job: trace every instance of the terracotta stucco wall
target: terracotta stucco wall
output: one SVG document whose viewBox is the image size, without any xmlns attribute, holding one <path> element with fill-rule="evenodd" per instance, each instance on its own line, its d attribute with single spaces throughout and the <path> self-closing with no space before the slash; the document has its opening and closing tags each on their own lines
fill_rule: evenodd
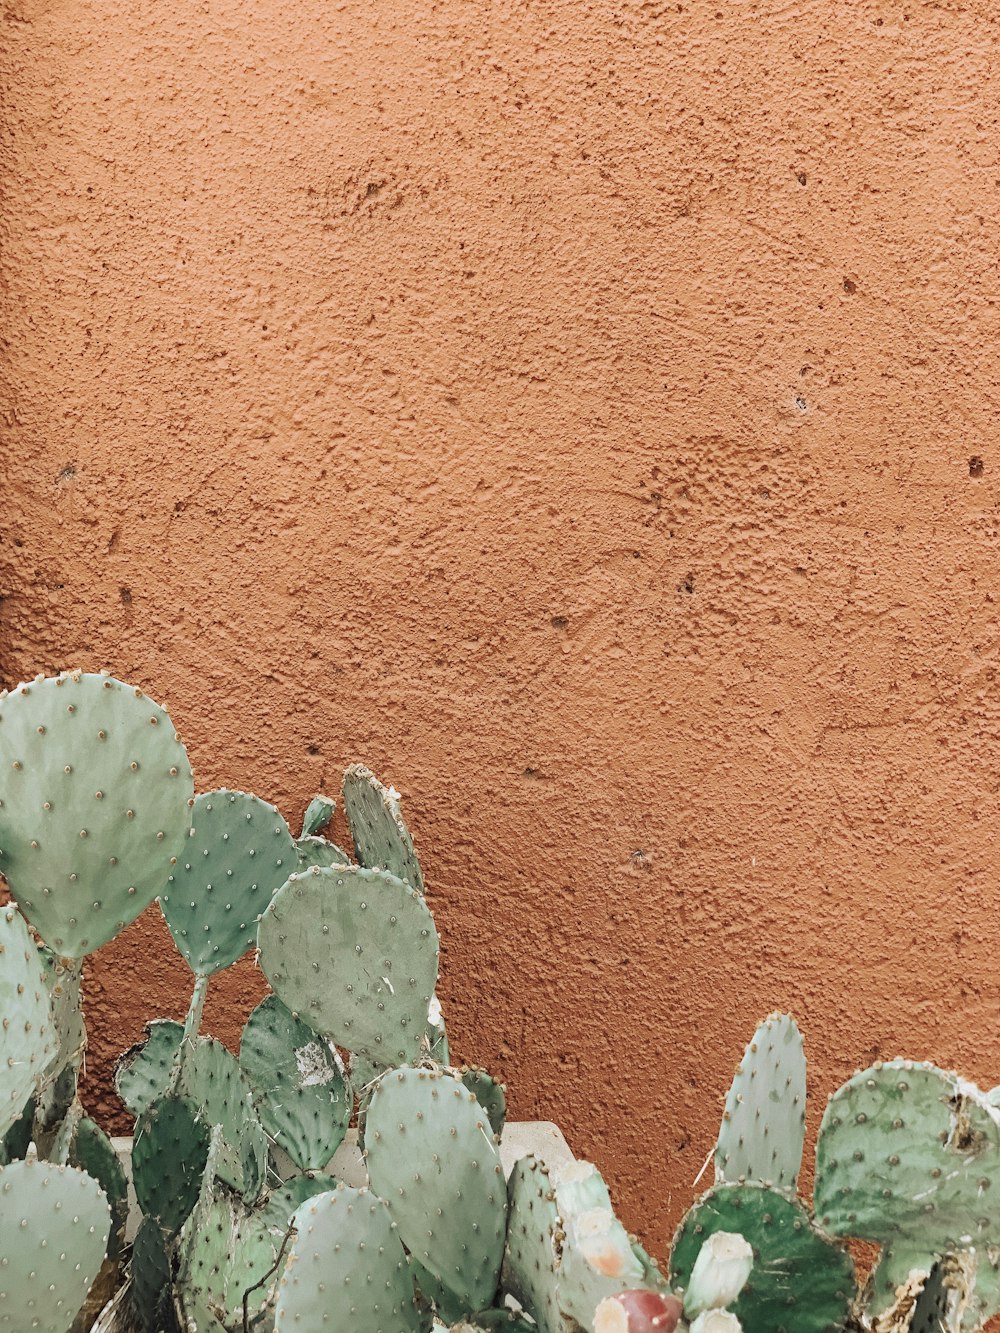
<svg viewBox="0 0 1000 1333">
<path fill-rule="evenodd" d="M 166 701 L 190 748 L 200 787 L 243 786 L 274 800 L 291 820 L 356 757 L 403 791 L 446 944 L 443 992 L 457 1053 L 501 1071 L 517 1117 L 557 1118 L 577 1149 L 606 1166 L 629 1222 L 661 1253 L 711 1143 L 732 1066 L 758 1015 L 788 1006 L 807 1031 L 815 1121 L 824 1096 L 858 1063 L 898 1053 L 935 1058 L 989 1084 L 1000 1079 L 997 848 L 1000 753 L 997 456 L 1000 206 L 1000 30 L 992 2 L 730 0 L 296 0 L 2 0 L 2 672 L 5 683 L 63 666 L 108 667 Z M 154 1015 L 182 1013 L 190 980 L 151 913 L 91 965 L 92 1094 L 104 1108 L 111 1057 Z M 212 989 L 207 1026 L 232 1042 L 262 983 L 249 961 Z"/>
</svg>

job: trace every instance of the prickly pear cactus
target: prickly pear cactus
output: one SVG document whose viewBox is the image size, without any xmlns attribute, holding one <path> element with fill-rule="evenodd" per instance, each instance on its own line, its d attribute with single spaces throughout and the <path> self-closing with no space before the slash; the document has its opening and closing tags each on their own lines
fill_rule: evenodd
<svg viewBox="0 0 1000 1333">
<path fill-rule="evenodd" d="M 802 1038 L 794 1019 L 784 1014 L 772 1014 L 762 1022 L 746 1049 L 728 1094 L 716 1151 L 716 1183 L 755 1182 L 794 1192 L 801 1163 L 805 1129 L 806 1069 Z"/>
<path fill-rule="evenodd" d="M 0 1062 L 0 1136 L 6 1135 L 17 1120 L 56 1050 L 49 995 L 41 959 L 24 920 L 13 906 L 0 907 L 0 1014 L 3 1058 Z"/>
<path fill-rule="evenodd" d="M 99 1184 L 82 1171 L 41 1161 L 11 1163 L 0 1171 L 0 1232 L 3 1256 L 0 1266 L 0 1329 L 23 1333 L 30 1329 L 67 1330 L 86 1298 L 104 1260 L 110 1226 L 110 1209 Z"/>
<path fill-rule="evenodd" d="M 261 917 L 258 934 L 259 962 L 273 989 L 290 1010 L 340 1046 L 390 1065 L 418 1057 L 430 999 L 437 979 L 438 938 L 431 915 L 419 893 L 387 872 L 346 867 L 312 870 L 293 876 L 276 894 Z"/>
<path fill-rule="evenodd" d="M 312 866 L 327 867 L 350 864 L 350 859 L 344 851 L 334 844 L 320 837 L 312 837 L 299 839 L 296 844 L 299 872 Z"/>
<path fill-rule="evenodd" d="M 369 1105 L 365 1141 L 369 1180 L 376 1193 L 385 1198 L 408 1251 L 470 1311 L 489 1307 L 496 1291 L 503 1253 L 507 1214 L 507 1195 L 500 1157 L 487 1117 L 474 1097 L 460 1082 L 438 1071 L 412 1068 L 392 1071 L 380 1079 Z"/>
<path fill-rule="evenodd" d="M 541 1333 L 564 1333 L 565 1323 L 562 1316 L 559 1294 L 559 1271 L 562 1259 L 564 1231 L 548 1169 L 542 1162 L 530 1155 L 516 1161 L 508 1183 L 509 1217 L 502 1271 L 502 1284 L 534 1319 Z"/>
<path fill-rule="evenodd" d="M 346 770 L 343 781 L 343 800 L 358 862 L 365 867 L 385 870 L 408 883 L 419 893 L 424 893 L 423 878 L 411 835 L 401 815 L 399 794 L 392 788 L 387 788 L 362 764 L 353 764 Z"/>
<path fill-rule="evenodd" d="M 133 1242 L 131 1261 L 131 1283 L 129 1291 L 131 1311 L 145 1333 L 173 1333 L 176 1328 L 172 1294 L 172 1272 L 166 1237 L 154 1218 L 147 1216 L 141 1220 Z"/>
<path fill-rule="evenodd" d="M 330 823 L 334 815 L 336 807 L 335 800 L 322 795 L 316 795 L 309 803 L 304 816 L 300 839 L 308 838 L 317 834 Z"/>
<path fill-rule="evenodd" d="M 464 1066 L 452 1072 L 476 1098 L 489 1120 L 493 1133 L 499 1135 L 502 1131 L 506 1117 L 506 1102 L 504 1085 L 493 1078 L 485 1069 L 469 1066 Z"/>
<path fill-rule="evenodd" d="M 40 1079 L 36 1108 L 36 1135 L 39 1141 L 39 1151 L 43 1156 L 47 1137 L 54 1133 L 76 1098 L 79 1075 L 86 1047 L 86 1034 L 82 1010 L 81 984 L 82 964 L 77 960 L 61 959 L 45 946 L 40 946 L 38 952 L 49 993 L 55 1049 Z"/>
<path fill-rule="evenodd" d="M 235 1057 L 217 1040 L 200 1036 L 189 1048 L 181 1050 L 181 1066 L 174 1091 L 198 1108 L 199 1118 L 211 1128 L 222 1127 L 222 1141 L 215 1164 L 215 1174 L 251 1202 L 259 1195 L 266 1170 L 268 1147 L 266 1135 L 253 1106 L 251 1089 Z"/>
<path fill-rule="evenodd" d="M 419 1333 L 421 1321 L 403 1248 L 384 1201 L 367 1190 L 355 1190 L 342 1185 L 303 1204 L 295 1216 L 297 1233 L 279 1289 L 275 1325 L 276 1333 L 318 1329 L 327 1324 L 357 1333 Z"/>
<path fill-rule="evenodd" d="M 682 1220 L 671 1249 L 670 1284 L 675 1291 L 686 1289 L 701 1246 L 710 1234 L 721 1231 L 743 1235 L 753 1248 L 754 1262 L 749 1279 L 732 1308 L 747 1333 L 839 1333 L 848 1326 L 855 1286 L 852 1263 L 847 1253 L 818 1232 L 804 1208 L 781 1192 L 757 1185 L 718 1185 L 699 1200 Z"/>
<path fill-rule="evenodd" d="M 110 1139 L 91 1119 L 83 1117 L 76 1126 L 68 1154 L 70 1164 L 84 1171 L 99 1184 L 109 1203 L 111 1224 L 108 1242 L 108 1255 L 114 1259 L 118 1258 L 124 1246 L 129 1207 L 127 1178 L 117 1153 Z"/>
<path fill-rule="evenodd" d="M 187 755 L 166 712 L 139 690 L 108 676 L 71 673 L 23 684 L 0 699 L 0 770 L 5 774 L 0 812 L 0 868 L 22 909 L 48 945 L 63 957 L 81 958 L 110 940 L 142 911 L 165 885 L 173 856 L 179 855 L 189 828 L 193 778 Z"/>
<path fill-rule="evenodd" d="M 352 1112 L 353 1097 L 336 1049 L 299 1018 L 295 1017 L 276 996 L 268 996 L 251 1014 L 243 1030 L 240 1051 L 240 1065 L 252 1089 L 255 1108 L 266 1132 L 276 1141 L 301 1171 L 320 1170 L 326 1166 L 344 1139 Z"/>
<path fill-rule="evenodd" d="M 190 1213 L 198 1197 L 203 1172 L 208 1159 L 210 1129 L 198 1115 L 196 1106 L 185 1097 L 167 1096 L 153 1103 L 137 1122 L 132 1153 L 132 1178 L 137 1199 L 143 1214 L 153 1218 L 165 1232 L 176 1234 Z"/>
<path fill-rule="evenodd" d="M 157 1020 L 146 1025 L 147 1039 L 131 1047 L 119 1058 L 115 1072 L 115 1083 L 118 1094 L 134 1116 L 138 1119 L 151 1104 L 166 1092 L 175 1058 L 183 1035 L 183 1025 L 171 1020 Z"/>
<path fill-rule="evenodd" d="M 257 920 L 275 891 L 298 866 L 298 854 L 287 824 L 275 807 L 255 796 L 243 792 L 220 789 L 197 797 L 193 807 L 191 833 L 160 897 L 160 906 L 178 948 L 197 976 L 209 976 L 237 961 L 255 943 Z"/>
</svg>

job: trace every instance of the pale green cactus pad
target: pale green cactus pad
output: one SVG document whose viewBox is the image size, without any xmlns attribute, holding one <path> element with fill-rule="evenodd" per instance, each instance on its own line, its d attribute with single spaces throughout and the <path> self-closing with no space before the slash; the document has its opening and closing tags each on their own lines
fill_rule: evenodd
<svg viewBox="0 0 1000 1333">
<path fill-rule="evenodd" d="M 316 1333 L 325 1327 L 336 1333 L 419 1333 L 421 1322 L 404 1251 L 385 1204 L 369 1190 L 355 1190 L 342 1185 L 303 1204 L 294 1217 L 297 1233 L 278 1292 L 275 1333 Z"/>
<path fill-rule="evenodd" d="M 784 1014 L 772 1014 L 762 1022 L 746 1049 L 727 1097 L 715 1158 L 716 1183 L 756 1182 L 794 1193 L 801 1162 L 805 1130 L 806 1068 L 802 1037 L 794 1019 Z"/>
<path fill-rule="evenodd" d="M 209 1150 L 210 1129 L 198 1115 L 196 1106 L 185 1097 L 166 1096 L 153 1103 L 137 1122 L 132 1153 L 132 1177 L 137 1200 L 143 1213 L 155 1219 L 163 1230 L 170 1233 L 178 1232 L 196 1203 Z"/>
<path fill-rule="evenodd" d="M 115 1072 L 115 1083 L 118 1094 L 134 1116 L 138 1119 L 151 1104 L 166 1092 L 170 1079 L 172 1066 L 183 1035 L 183 1025 L 171 1020 L 158 1020 L 146 1025 L 147 1038 L 122 1054 L 118 1061 Z"/>
<path fill-rule="evenodd" d="M 0 908 L 0 1012 L 3 1059 L 0 1063 L 0 1136 L 5 1135 L 17 1121 L 57 1049 L 48 989 L 41 959 L 23 918 L 12 905 Z"/>
<path fill-rule="evenodd" d="M 684 1290 L 703 1242 L 718 1230 L 743 1235 L 753 1248 L 755 1263 L 745 1286 L 731 1309 L 741 1321 L 744 1333 L 841 1333 L 848 1325 L 855 1288 L 852 1263 L 848 1254 L 817 1231 L 804 1207 L 784 1194 L 758 1185 L 718 1185 L 699 1200 L 685 1216 L 675 1236 L 671 1252 L 670 1281 L 673 1290 Z"/>
<path fill-rule="evenodd" d="M 507 1216 L 507 1192 L 498 1149 L 488 1119 L 476 1099 L 458 1080 L 435 1070 L 409 1068 L 391 1071 L 378 1082 L 368 1109 L 365 1139 L 365 1152 L 371 1186 L 387 1202 L 408 1251 L 470 1311 L 489 1307 L 496 1290 L 503 1255 Z"/>
<path fill-rule="evenodd" d="M 350 858 L 341 848 L 323 838 L 313 836 L 299 839 L 296 844 L 299 871 L 312 866 L 327 867 L 350 864 Z"/>
<path fill-rule="evenodd" d="M 900 1250 L 936 1256 L 963 1248 L 987 1246 L 1000 1240 L 1000 1116 L 974 1087 L 929 1064 L 893 1060 L 854 1075 L 830 1099 L 820 1128 L 814 1197 L 818 1221 L 832 1234 L 873 1240 Z"/>
<path fill-rule="evenodd" d="M 502 1284 L 534 1319 L 541 1333 L 564 1333 L 565 1324 L 560 1309 L 558 1274 L 562 1259 L 563 1229 L 549 1172 L 544 1163 L 529 1155 L 516 1161 L 508 1183 L 509 1217 L 503 1263 Z"/>
<path fill-rule="evenodd" d="M 50 998 L 55 1049 L 41 1079 L 36 1110 L 38 1128 L 43 1135 L 55 1129 L 73 1103 L 77 1093 L 78 1075 L 86 1045 L 86 1034 L 82 1011 L 81 992 L 82 964 L 77 960 L 60 959 L 45 946 L 40 946 L 38 952 Z"/>
<path fill-rule="evenodd" d="M 259 962 L 273 989 L 289 1009 L 338 1045 L 389 1065 L 417 1058 L 437 975 L 438 939 L 433 920 L 422 898 L 412 887 L 388 873 L 349 866 L 334 868 L 314 868 L 289 880 L 276 894 L 261 917 L 258 934 Z"/>
<path fill-rule="evenodd" d="M 345 1137 L 353 1106 L 353 1097 L 339 1057 L 329 1043 L 289 1010 L 276 996 L 268 996 L 251 1014 L 243 1030 L 240 1049 L 240 1065 L 250 1085 L 257 1113 L 266 1132 L 277 1142 L 300 1170 L 319 1170 L 326 1166 Z"/>
<path fill-rule="evenodd" d="M 335 813 L 336 803 L 334 799 L 321 795 L 316 795 L 310 802 L 305 812 L 300 839 L 307 839 L 317 834 L 330 823 Z"/>
<path fill-rule="evenodd" d="M 236 1058 L 219 1042 L 213 1038 L 200 1037 L 182 1050 L 180 1071 L 175 1091 L 198 1108 L 199 1118 L 211 1129 L 217 1126 L 222 1128 L 222 1140 L 215 1164 L 215 1171 L 219 1178 L 240 1192 L 249 1203 L 259 1195 L 265 1177 L 268 1149 L 267 1137 L 253 1107 L 252 1092 Z"/>
<path fill-rule="evenodd" d="M 136 918 L 164 887 L 171 869 L 171 858 L 180 854 L 189 828 L 193 777 L 185 751 L 165 710 L 137 689 L 108 676 L 73 673 L 21 685 L 0 700 L 0 772 L 4 772 L 0 825 L 0 868 L 26 915 L 52 949 L 62 956 L 79 958 L 100 947 Z"/>
<path fill-rule="evenodd" d="M 257 920 L 276 890 L 298 866 L 298 854 L 288 826 L 276 808 L 255 796 L 242 792 L 220 789 L 198 796 L 193 806 L 191 835 L 179 856 L 160 898 L 161 909 L 177 946 L 196 975 L 208 976 L 231 965 L 252 947 L 256 938 Z"/>
<path fill-rule="evenodd" d="M 504 1085 L 493 1078 L 485 1069 L 469 1066 L 463 1066 L 459 1070 L 450 1070 L 476 1098 L 480 1105 L 488 1116 L 493 1133 L 499 1135 L 502 1131 L 506 1117 L 506 1102 Z"/>
<path fill-rule="evenodd" d="M 0 1170 L 0 1233 L 3 1257 L 0 1266 L 0 1329 L 23 1333 L 34 1328 L 49 1333 L 66 1333 L 83 1304 L 104 1260 L 111 1221 L 107 1200 L 96 1181 L 82 1171 L 41 1161 L 12 1163 Z"/>
<path fill-rule="evenodd" d="M 424 892 L 423 878 L 411 835 L 401 815 L 399 794 L 387 788 L 362 764 L 353 764 L 346 770 L 343 781 L 343 800 L 358 862 L 365 867 L 385 870 L 409 883 L 419 894 Z"/>
</svg>

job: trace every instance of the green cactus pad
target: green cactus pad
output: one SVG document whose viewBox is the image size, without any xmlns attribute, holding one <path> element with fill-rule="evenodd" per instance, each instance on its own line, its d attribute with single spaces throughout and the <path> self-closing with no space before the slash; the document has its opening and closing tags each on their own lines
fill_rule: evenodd
<svg viewBox="0 0 1000 1333">
<path fill-rule="evenodd" d="M 296 844 L 299 871 L 314 866 L 329 868 L 334 866 L 351 864 L 350 859 L 343 850 L 331 842 L 319 837 L 306 837 L 298 840 Z"/>
<path fill-rule="evenodd" d="M 541 1333 L 564 1333 L 565 1324 L 560 1309 L 558 1272 L 561 1265 L 563 1229 L 549 1172 L 544 1163 L 529 1155 L 515 1162 L 508 1184 L 509 1217 L 502 1271 L 502 1284 L 534 1319 Z"/>
<path fill-rule="evenodd" d="M 310 802 L 305 812 L 300 839 L 309 838 L 317 834 L 330 823 L 335 813 L 336 803 L 334 799 L 321 795 L 316 795 Z"/>
<path fill-rule="evenodd" d="M 95 950 L 134 920 L 165 886 L 173 857 L 180 854 L 189 829 L 193 778 L 187 755 L 166 712 L 140 691 L 108 676 L 73 673 L 21 685 L 0 700 L 0 769 L 4 774 L 0 824 L 0 867 L 14 895 L 47 944 L 62 956 L 79 958 Z"/>
<path fill-rule="evenodd" d="M 308 1173 L 291 1177 L 279 1187 L 272 1191 L 260 1210 L 262 1224 L 283 1236 L 292 1222 L 295 1212 L 303 1203 L 319 1194 L 329 1192 L 333 1183 L 330 1176 L 322 1173 Z"/>
<path fill-rule="evenodd" d="M 502 1131 L 506 1117 L 506 1102 L 504 1085 L 494 1079 L 485 1069 L 463 1065 L 460 1069 L 451 1071 L 475 1097 L 488 1116 L 493 1133 L 499 1135 Z"/>
<path fill-rule="evenodd" d="M 197 976 L 209 976 L 237 961 L 255 943 L 257 919 L 279 887 L 298 866 L 298 854 L 286 823 L 275 807 L 248 793 L 219 789 L 197 797 L 193 808 L 191 833 L 160 897 L 160 906 L 179 950 Z"/>
<path fill-rule="evenodd" d="M 0 1019 L 2 1026 L 0 1045 L 4 1057 L 0 1064 L 0 1137 L 16 1123 L 58 1047 L 53 1025 L 49 994 L 41 960 L 24 920 L 13 906 L 0 907 Z"/>
<path fill-rule="evenodd" d="M 83 1118 L 77 1125 L 69 1151 L 69 1163 L 83 1170 L 100 1185 L 108 1201 L 111 1213 L 111 1226 L 108 1245 L 109 1257 L 118 1258 L 124 1245 L 129 1210 L 127 1177 L 117 1153 L 109 1137 L 90 1118 Z"/>
<path fill-rule="evenodd" d="M 801 1163 L 805 1129 L 806 1069 L 802 1038 L 794 1019 L 785 1014 L 772 1014 L 761 1023 L 746 1049 L 727 1097 L 715 1158 L 716 1183 L 755 1182 L 794 1192 Z"/>
<path fill-rule="evenodd" d="M 77 1094 L 78 1076 L 86 1046 L 86 1034 L 82 1011 L 81 988 L 82 965 L 79 961 L 60 959 L 45 946 L 40 946 L 38 952 L 50 998 L 55 1049 L 40 1081 L 36 1110 L 36 1128 L 41 1140 L 53 1131 L 67 1113 Z"/>
<path fill-rule="evenodd" d="M 389 873 L 348 866 L 337 868 L 314 868 L 289 880 L 276 894 L 262 916 L 258 934 L 259 962 L 273 989 L 292 1012 L 301 1014 L 311 1027 L 347 1050 L 367 1055 L 388 1065 L 418 1057 L 429 1004 L 437 977 L 438 938 L 430 912 L 417 891 Z"/>
<path fill-rule="evenodd" d="M 278 1280 L 278 1275 L 258 1286 L 274 1268 L 281 1242 L 262 1222 L 258 1214 L 248 1212 L 230 1192 L 220 1189 L 204 1208 L 200 1201 L 186 1223 L 180 1236 L 178 1273 L 176 1283 L 188 1324 L 201 1328 L 208 1320 L 217 1318 L 228 1329 L 243 1329 L 243 1297 L 248 1293 L 247 1311 L 252 1325 L 266 1312 Z"/>
<path fill-rule="evenodd" d="M 498 1149 L 487 1118 L 475 1097 L 458 1080 L 435 1070 L 409 1068 L 392 1071 L 379 1080 L 368 1109 L 365 1150 L 371 1187 L 387 1202 L 407 1250 L 469 1310 L 488 1308 L 495 1294 L 503 1253 L 507 1214 L 507 1193 Z"/>
<path fill-rule="evenodd" d="M 1000 1119 L 975 1088 L 931 1065 L 896 1060 L 857 1073 L 830 1098 L 820 1129 L 814 1195 L 817 1219 L 831 1234 L 875 1240 L 899 1250 L 939 1256 L 954 1250 L 996 1244 L 1000 1231 Z"/>
<path fill-rule="evenodd" d="M 130 1302 L 132 1312 L 145 1333 L 173 1333 L 177 1326 L 174 1314 L 171 1285 L 172 1271 L 164 1234 L 153 1218 L 145 1216 L 140 1223 L 132 1246 Z"/>
<path fill-rule="evenodd" d="M 0 1329 L 23 1333 L 31 1328 L 61 1333 L 71 1326 L 103 1264 L 111 1221 L 107 1200 L 96 1181 L 82 1171 L 41 1161 L 11 1163 L 0 1171 L 0 1232 L 3 1257 L 0 1266 Z"/>
<path fill-rule="evenodd" d="M 151 1104 L 166 1092 L 170 1079 L 171 1071 L 183 1034 L 183 1025 L 171 1020 L 159 1020 L 146 1025 L 147 1038 L 144 1042 L 136 1044 L 120 1056 L 115 1071 L 115 1083 L 118 1094 L 134 1116 L 138 1119 Z"/>
<path fill-rule="evenodd" d="M 343 800 L 358 862 L 365 867 L 385 870 L 408 883 L 420 893 L 424 892 L 423 878 L 411 835 L 401 816 L 398 792 L 387 788 L 363 765 L 353 764 L 346 770 L 343 781 Z"/>
<path fill-rule="evenodd" d="M 199 1117 L 210 1128 L 221 1126 L 223 1133 L 221 1146 L 215 1168 L 217 1176 L 252 1202 L 260 1192 L 266 1170 L 268 1147 L 266 1135 L 253 1106 L 251 1088 L 235 1057 L 216 1039 L 201 1037 L 182 1050 L 180 1071 L 176 1091 L 198 1108 Z"/>
<path fill-rule="evenodd" d="M 685 1289 L 699 1251 L 707 1237 L 719 1231 L 742 1234 L 754 1249 L 754 1261 L 749 1280 L 731 1309 L 741 1321 L 744 1333 L 840 1333 L 848 1324 L 855 1287 L 852 1262 L 846 1252 L 819 1234 L 804 1208 L 784 1194 L 759 1185 L 718 1185 L 699 1200 L 685 1216 L 675 1236 L 671 1252 L 670 1282 L 673 1289 Z"/>
<path fill-rule="evenodd" d="M 326 1166 L 345 1137 L 353 1106 L 353 1097 L 338 1055 L 328 1042 L 292 1013 L 276 996 L 268 996 L 251 1014 L 243 1030 L 240 1051 L 240 1065 L 252 1089 L 256 1110 L 266 1132 L 276 1141 L 300 1170 L 319 1170 Z"/>
<path fill-rule="evenodd" d="M 337 1189 L 304 1203 L 295 1216 L 297 1232 L 277 1297 L 275 1333 L 312 1333 L 326 1326 L 358 1333 L 419 1333 L 421 1322 L 403 1248 L 384 1201 L 367 1190 L 355 1190 L 341 1184 Z"/>
<path fill-rule="evenodd" d="M 21 1113 L 0 1140 L 0 1167 L 25 1157 L 32 1141 L 36 1100 L 32 1097 L 28 1101 Z"/>
<path fill-rule="evenodd" d="M 203 1172 L 208 1159 L 210 1128 L 198 1116 L 196 1106 L 185 1097 L 167 1096 L 153 1103 L 138 1121 L 132 1151 L 132 1176 L 137 1200 L 143 1213 L 154 1218 L 165 1231 L 173 1234 L 179 1231 L 197 1200 Z"/>
</svg>

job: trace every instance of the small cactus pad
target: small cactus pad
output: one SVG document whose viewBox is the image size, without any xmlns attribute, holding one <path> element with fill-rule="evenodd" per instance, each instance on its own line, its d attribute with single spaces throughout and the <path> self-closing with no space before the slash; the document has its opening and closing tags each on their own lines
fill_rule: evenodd
<svg viewBox="0 0 1000 1333">
<path fill-rule="evenodd" d="M 0 770 L 4 773 L 0 825 L 0 867 L 14 895 L 47 944 L 62 956 L 82 957 L 108 941 L 139 915 L 164 887 L 174 857 L 180 855 L 189 828 L 193 778 L 187 755 L 166 712 L 140 691 L 108 676 L 73 673 L 21 685 L 0 700 Z"/>
<path fill-rule="evenodd" d="M 2 1239 L 2 1260 L 0 1264 L 0 1329 L 20 1333 L 35 1329 L 51 1333 L 65 1333 L 83 1304 L 103 1262 L 111 1223 L 108 1203 L 98 1183 L 82 1171 L 41 1161 L 11 1163 L 0 1171 L 0 1235 Z"/>
<path fill-rule="evenodd" d="M 482 1108 L 488 1116 L 493 1133 L 499 1135 L 502 1131 L 506 1117 L 506 1102 L 504 1085 L 494 1079 L 484 1068 L 465 1066 L 452 1072 L 476 1098 Z"/>
<path fill-rule="evenodd" d="M 346 867 L 314 868 L 289 880 L 276 894 L 261 918 L 258 935 L 259 962 L 273 989 L 292 1012 L 301 1014 L 309 1025 L 351 1052 L 360 1052 L 389 1065 L 417 1058 L 430 1001 L 437 977 L 438 939 L 431 914 L 417 891 L 388 872 Z"/>
<path fill-rule="evenodd" d="M 339 1056 L 329 1043 L 289 1010 L 276 996 L 268 996 L 251 1014 L 243 1030 L 240 1048 L 240 1065 L 252 1089 L 255 1107 L 265 1131 L 278 1143 L 300 1170 L 324 1169 L 345 1137 L 354 1101 Z"/>
<path fill-rule="evenodd" d="M 193 806 L 191 836 L 179 854 L 159 903 L 178 948 L 197 976 L 208 976 L 231 965 L 253 946 L 256 936 L 256 921 L 277 889 L 298 866 L 298 854 L 286 823 L 275 807 L 251 794 L 221 789 L 197 797 Z"/>
<path fill-rule="evenodd" d="M 305 812 L 300 839 L 309 838 L 317 834 L 330 823 L 335 813 L 336 803 L 334 799 L 321 795 L 317 795 L 310 802 Z"/>
<path fill-rule="evenodd" d="M 250 1202 L 260 1193 L 266 1169 L 268 1146 L 265 1133 L 253 1106 L 251 1089 L 236 1058 L 216 1039 L 200 1037 L 188 1047 L 186 1043 L 181 1052 L 181 1067 L 176 1091 L 197 1107 L 199 1117 L 209 1128 L 222 1127 L 222 1140 L 215 1164 L 215 1172 L 219 1178 L 237 1190 Z"/>
<path fill-rule="evenodd" d="M 299 839 L 296 844 L 299 871 L 312 866 L 327 867 L 350 864 L 350 859 L 344 851 L 334 844 L 320 837 L 311 836 Z"/>
<path fill-rule="evenodd" d="M 708 1192 L 688 1212 L 675 1235 L 671 1255 L 670 1285 L 676 1290 L 685 1289 L 704 1240 L 719 1230 L 744 1236 L 753 1248 L 754 1262 L 750 1277 L 731 1310 L 740 1318 L 744 1333 L 840 1333 L 847 1325 L 855 1288 L 852 1263 L 846 1252 L 818 1233 L 803 1207 L 783 1194 L 759 1185 L 721 1185 Z"/>
<path fill-rule="evenodd" d="M 343 1185 L 304 1203 L 295 1216 L 297 1233 L 278 1292 L 275 1333 L 314 1333 L 323 1328 L 354 1333 L 418 1333 L 421 1325 L 405 1254 L 385 1203 L 368 1190 L 355 1190 Z"/>
<path fill-rule="evenodd" d="M 0 1137 L 14 1125 L 56 1051 L 57 1044 L 52 1021 L 49 993 L 39 953 L 23 919 L 12 905 L 0 908 L 0 1019 L 2 1026 L 0 1072 Z"/>
<path fill-rule="evenodd" d="M 134 1116 L 138 1119 L 149 1106 L 166 1092 L 170 1079 L 171 1069 L 183 1035 L 183 1025 L 171 1020 L 159 1020 L 146 1025 L 147 1039 L 124 1052 L 118 1061 L 115 1072 L 115 1083 L 118 1094 Z"/>
<path fill-rule="evenodd" d="M 146 1216 L 140 1223 L 133 1242 L 131 1261 L 130 1303 L 132 1311 L 144 1333 L 173 1333 L 177 1326 L 174 1318 L 171 1285 L 171 1265 L 164 1234 L 153 1218 Z"/>
<path fill-rule="evenodd" d="M 974 1087 L 929 1064 L 893 1060 L 856 1074 L 830 1098 L 820 1129 L 814 1197 L 817 1219 L 833 1235 L 864 1238 L 926 1255 L 998 1243 L 1000 1229 L 1000 1118 Z"/>
<path fill-rule="evenodd" d="M 127 1177 L 118 1155 L 109 1137 L 90 1118 L 82 1118 L 78 1124 L 69 1151 L 69 1163 L 84 1171 L 99 1184 L 108 1201 L 111 1213 L 111 1226 L 108 1245 L 108 1254 L 116 1259 L 123 1248 L 129 1209 Z"/>
<path fill-rule="evenodd" d="M 385 870 L 409 883 L 419 894 L 424 892 L 423 878 L 411 835 L 401 816 L 399 794 L 391 788 L 387 789 L 364 765 L 353 764 L 346 770 L 343 781 L 343 799 L 358 862 L 365 867 Z"/>
<path fill-rule="evenodd" d="M 142 1212 L 156 1220 L 162 1229 L 170 1233 L 178 1233 L 197 1200 L 203 1173 L 208 1157 L 210 1134 L 208 1126 L 198 1117 L 195 1105 L 185 1097 L 167 1096 L 153 1103 L 138 1121 L 132 1151 L 132 1173 L 135 1193 Z"/>
<path fill-rule="evenodd" d="M 487 1118 L 475 1097 L 458 1080 L 437 1071 L 411 1068 L 390 1071 L 378 1083 L 368 1109 L 365 1144 L 370 1186 L 387 1201 L 404 1243 L 415 1259 L 452 1292 L 468 1311 L 489 1307 L 495 1293 L 503 1254 L 507 1214 L 507 1193 L 498 1149 Z"/>
<path fill-rule="evenodd" d="M 802 1037 L 794 1019 L 785 1014 L 772 1014 L 761 1023 L 746 1049 L 727 1096 L 715 1159 L 716 1183 L 755 1182 L 794 1192 L 801 1161 L 805 1129 L 806 1067 Z"/>
<path fill-rule="evenodd" d="M 503 1263 L 502 1284 L 534 1319 L 541 1333 L 563 1333 L 565 1325 L 560 1309 L 558 1275 L 562 1257 L 563 1228 L 548 1170 L 542 1162 L 529 1155 L 516 1161 L 508 1183 L 509 1219 Z"/>
</svg>

